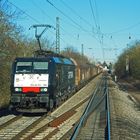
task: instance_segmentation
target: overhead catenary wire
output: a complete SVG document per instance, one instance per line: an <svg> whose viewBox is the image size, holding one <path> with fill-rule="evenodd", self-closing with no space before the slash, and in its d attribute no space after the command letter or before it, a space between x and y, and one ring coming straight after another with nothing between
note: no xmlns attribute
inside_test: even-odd
<svg viewBox="0 0 140 140"><path fill-rule="evenodd" d="M11 2L10 2L7 0L5 1L7 2L14 7L20 11L24 14L29 18L37 23L41 24L40 23L40 21L33 17L29 14L17 6ZM67 43L64 39L60 37L61 40L65 43ZM55 33L51 31L49 32L54 35Z"/></svg>
<svg viewBox="0 0 140 140"><path fill-rule="evenodd" d="M62 5L65 5L69 10L70 8L70 11L74 13L79 19L83 21L90 26L93 27L93 25L87 21L87 20L82 17L72 8L62 0L60 2L64 4ZM95 1L95 6L97 7L97 5ZM94 35L93 37L97 40L97 39ZM100 25L98 26L99 28L100 30ZM99 38L100 41L98 42L101 42L101 40ZM97 8L96 8L96 12L97 12ZM99 35L99 31L97 34ZM97 28L97 30L98 30L98 29ZM101 32L100 31L100 33L101 33ZM95 34L95 33L94 32L94 34Z"/></svg>
<svg viewBox="0 0 140 140"><path fill-rule="evenodd" d="M63 3L64 7L65 6L73 13L81 20L83 21L90 26L92 26L92 24L87 21L87 20L82 17L72 8L62 0L59 2Z"/></svg>
<svg viewBox="0 0 140 140"><path fill-rule="evenodd" d="M35 0L31 0L31 2L35 8L39 9L42 13L44 15L48 17L46 18L49 18L52 22L56 22L55 21L52 17L48 15L46 11L39 6L39 4L37 4L33 1Z"/></svg>
<svg viewBox="0 0 140 140"><path fill-rule="evenodd" d="M69 16L63 12L63 11L56 7L53 3L48 0L45 1L47 2L52 6L59 12L69 20L73 23L74 23L76 28L79 30L80 29L85 32L89 33L90 35L92 34L88 31L75 21Z"/></svg>
<svg viewBox="0 0 140 140"><path fill-rule="evenodd" d="M99 36L103 36L102 35L101 31L99 31L96 33L92 34L92 32L90 32L85 29L79 24L73 20L76 24L77 25L79 25L79 28L83 30L82 31L86 32L87 33L94 38L95 38L96 41L100 44L102 41L103 40L99 37L98 36L99 40L98 40L94 34L97 34ZM64 6L65 5L69 10L70 8L71 13L72 12L79 18L83 21L90 26L92 26L93 27L91 23L90 23L82 17L73 9L67 4L62 0L61 0L61 4L62 2ZM64 12L59 9L52 3L48 0L45 1L49 2L54 8L55 6L56 11L57 10L66 17L69 18L69 16L67 16ZM70 21L72 19L70 16ZM100 24L98 27L100 28ZM96 5L97 7L97 4Z"/></svg>
<svg viewBox="0 0 140 140"><path fill-rule="evenodd" d="M8 0L6 1L17 9L21 11L22 13L23 11L23 15L24 14L32 20L35 21L35 22L40 24L40 21L33 17L29 14L17 6L11 2L9 2ZM75 26L75 27L84 31L85 32L86 32L91 36L95 38L97 42L99 42L96 37L96 36L91 33L88 31L84 29L82 29L82 27L77 23L73 20L77 25L78 27L79 25L79 28ZM63 13L64 14L60 9L60 11L62 12L61 15ZM70 17L69 21L71 19ZM65 16L67 16L66 14ZM67 18L69 18L68 16ZM48 0L46 0L46 1L47 1ZM57 8L57 7L56 6L56 8ZM58 10L59 10L59 9L58 8ZM61 28L61 27L60 26L60 28ZM64 30L64 29L63 28L63 30Z"/></svg>
<svg viewBox="0 0 140 140"><path fill-rule="evenodd" d="M48 13L47 15L47 12L38 5L32 0L31 1L34 6L35 7L39 9L45 17L49 18L52 22L56 22L55 21L51 16L50 17ZM68 35L73 38L73 34L72 34L67 31L61 26L60 27L61 31L62 30ZM60 20L62 20L61 17ZM75 38L74 37L74 39L75 39Z"/></svg>
<svg viewBox="0 0 140 140"><path fill-rule="evenodd" d="M63 11L56 7L53 3L48 0L45 1L47 2L59 12L73 23L76 25L77 29L81 29L83 31L88 33L89 35L90 33L90 36L94 37L96 41L100 44L101 44L101 48L103 44L103 37L101 36L104 36L100 33L101 38L99 37L99 40L97 39L95 35L94 35L88 31L86 30L74 20L69 16L63 12ZM99 27L97 25L96 23L96 27ZM103 55L104 57L104 53L103 51ZM99 35L99 33L97 34Z"/></svg>
<svg viewBox="0 0 140 140"><path fill-rule="evenodd" d="M64 16L68 19L73 23L78 26L74 26L74 27L83 31L87 33L92 37L100 44L100 42L96 37L93 33L92 35L92 32L88 31L85 29L79 24L73 20L70 16L66 15L63 11L56 7L53 3L48 0L45 1L47 2L52 6Z"/></svg>
<svg viewBox="0 0 140 140"><path fill-rule="evenodd" d="M95 23L95 27L94 31L96 29L96 35L97 34L101 44L102 44L103 40L103 34L102 34L100 25L99 20L99 16L97 6L96 0L92 0L94 1L95 11L97 12L94 12L93 5L92 1L90 0L89 1L89 3L92 15L93 19L93 22ZM94 27L94 26L93 25L93 27ZM95 33L95 32L94 32L94 33Z"/></svg>
<svg viewBox="0 0 140 140"><path fill-rule="evenodd" d="M107 33L104 34L106 35L111 35L116 34L121 32L130 30L131 29L135 28L140 25L140 22L138 22L134 24L124 28L118 30L113 32Z"/></svg>
<svg viewBox="0 0 140 140"><path fill-rule="evenodd" d="M98 8L96 0L94 0L95 8L96 14L96 18L99 30L100 28L101 30L100 24L98 11Z"/></svg>
<svg viewBox="0 0 140 140"><path fill-rule="evenodd" d="M37 8L41 10L42 14L49 18L52 22L55 22L54 19L47 14L46 11L45 11L38 5L32 0L31 0L32 4ZM65 34L66 32L66 36L67 35L75 40L77 40L77 37L74 37L73 34L72 34L68 32L60 25L60 28ZM66 44L70 44L67 42L60 36L61 41ZM77 32L78 36L78 40L79 39L79 35ZM60 20L62 20L61 17ZM50 32L52 33L51 30ZM64 23L64 20L63 21ZM76 28L77 28L77 27L76 26ZM62 34L62 33L61 32L61 34Z"/></svg>
<svg viewBox="0 0 140 140"><path fill-rule="evenodd" d="M3 1L5 2L0 1L0 7L3 8L5 4L6 4L8 0Z"/></svg>
<svg viewBox="0 0 140 140"><path fill-rule="evenodd" d="M96 18L94 12L91 0L89 0L89 2L92 14L93 18L93 20L95 23L95 27L98 28L97 21L96 23Z"/></svg>
<svg viewBox="0 0 140 140"><path fill-rule="evenodd" d="M6 1L17 9L23 12L24 14L37 23L41 23L39 21L27 13L23 10L21 9L11 2L9 2L8 0Z"/></svg>
<svg viewBox="0 0 140 140"><path fill-rule="evenodd" d="M95 24L95 28L97 32L96 35L97 33L98 37L102 51L103 58L104 60L105 56L103 45L103 42L104 36L101 31L100 27L99 22L97 22L95 14L93 7L92 2L93 1L89 0L89 3L92 15L94 24ZM94 1L95 5L96 13L97 16L98 14L98 18L99 17L97 9L97 5L96 1Z"/></svg>
<svg viewBox="0 0 140 140"><path fill-rule="evenodd" d="M44 10L38 5L33 1L31 1L33 5L37 8L41 10L42 14L46 16L48 18L53 22L55 22L55 20L47 14L48 13ZM74 38L73 34L72 34L68 32L60 25L60 29L64 32L67 33L65 34L72 38L76 40L76 38ZM68 44L70 43L66 42L60 35L60 39L63 43ZM55 33L51 31L50 31L53 35ZM60 18L60 20L61 20L61 19ZM61 34L62 34L62 33L61 32Z"/></svg>
<svg viewBox="0 0 140 140"><path fill-rule="evenodd" d="M29 14L17 6L11 2L8 1L10 4L19 10L23 12L24 15L25 13L25 15L36 23L39 23L40 25L40 21L38 20L34 17L33 17ZM94 37L97 41L98 42L99 42L96 37L97 36L95 36L88 31L84 31L87 32L88 32L90 36ZM60 39L64 42L66 42L61 36ZM56 34L54 33L50 31L53 35ZM81 29L80 26L79 28ZM68 42L67 44L69 44Z"/></svg>

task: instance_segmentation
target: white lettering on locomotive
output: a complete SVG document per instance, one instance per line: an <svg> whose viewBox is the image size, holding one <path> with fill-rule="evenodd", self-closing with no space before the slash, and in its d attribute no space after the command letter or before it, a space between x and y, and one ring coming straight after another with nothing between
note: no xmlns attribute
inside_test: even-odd
<svg viewBox="0 0 140 140"><path fill-rule="evenodd" d="M68 72L68 79L69 79L73 78L74 74L73 76L73 71L69 71L71 72Z"/></svg>
<svg viewBox="0 0 140 140"><path fill-rule="evenodd" d="M15 74L14 81L14 87L48 87L48 76L49 78L48 74L39 74L41 75L37 74Z"/></svg>

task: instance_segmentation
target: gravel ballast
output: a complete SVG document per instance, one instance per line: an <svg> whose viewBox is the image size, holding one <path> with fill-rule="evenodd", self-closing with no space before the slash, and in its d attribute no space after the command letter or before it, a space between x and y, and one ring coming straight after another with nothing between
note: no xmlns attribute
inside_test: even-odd
<svg viewBox="0 0 140 140"><path fill-rule="evenodd" d="M140 113L139 108L135 103L131 97L128 93L120 90L119 89L117 85L117 84L110 80L109 89L110 104L111 114L111 139L114 140L140 140Z"/></svg>

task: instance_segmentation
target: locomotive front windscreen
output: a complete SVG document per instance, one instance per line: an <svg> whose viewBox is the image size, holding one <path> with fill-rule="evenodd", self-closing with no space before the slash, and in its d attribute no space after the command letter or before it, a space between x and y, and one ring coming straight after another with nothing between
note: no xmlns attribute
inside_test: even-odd
<svg viewBox="0 0 140 140"><path fill-rule="evenodd" d="M44 88L48 87L49 80L48 67L48 62L46 61L38 61L32 60L34 61L20 61L16 62L15 69L16 72L14 76L14 87L21 87L19 88L24 87L46 87Z"/></svg>
<svg viewBox="0 0 140 140"><path fill-rule="evenodd" d="M34 73L43 72L47 72L48 68L48 62L17 62L16 69L16 73L27 73L36 72Z"/></svg>
<svg viewBox="0 0 140 140"><path fill-rule="evenodd" d="M32 62L17 62L16 68L16 72L31 72L32 66Z"/></svg>

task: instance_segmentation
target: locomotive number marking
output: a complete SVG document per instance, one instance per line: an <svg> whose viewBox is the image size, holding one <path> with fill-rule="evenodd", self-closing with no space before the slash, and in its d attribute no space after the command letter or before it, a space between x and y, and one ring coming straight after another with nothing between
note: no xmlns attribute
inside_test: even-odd
<svg viewBox="0 0 140 140"><path fill-rule="evenodd" d="M71 71L72 72L68 72L68 79L74 78L73 77L73 72Z"/></svg>

